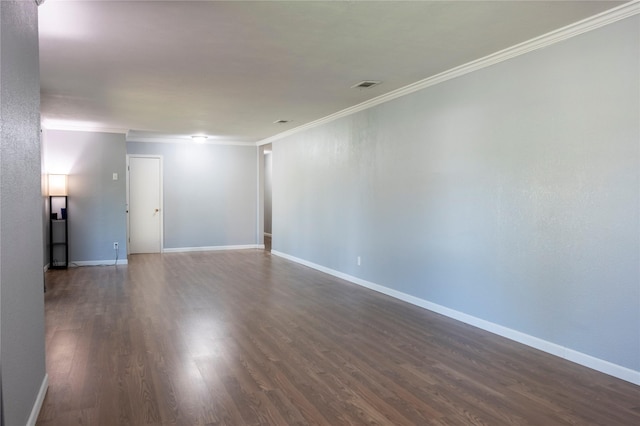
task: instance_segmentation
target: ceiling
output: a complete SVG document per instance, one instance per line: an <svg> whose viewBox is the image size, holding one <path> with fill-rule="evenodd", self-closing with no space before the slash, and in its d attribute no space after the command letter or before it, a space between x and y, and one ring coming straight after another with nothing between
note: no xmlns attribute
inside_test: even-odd
<svg viewBox="0 0 640 426"><path fill-rule="evenodd" d="M210 141L253 143L326 116L622 4L616 1L187 1L47 0L39 9L41 88L41 110L44 127L129 132L141 138L187 138L196 134L208 135ZM363 80L380 80L382 84L365 90L351 87ZM290 120L284 124L274 124L278 120Z"/></svg>

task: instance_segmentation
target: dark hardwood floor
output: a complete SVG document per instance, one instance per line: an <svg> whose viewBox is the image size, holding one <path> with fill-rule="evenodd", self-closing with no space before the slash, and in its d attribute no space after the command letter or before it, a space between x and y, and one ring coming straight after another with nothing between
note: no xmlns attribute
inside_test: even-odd
<svg viewBox="0 0 640 426"><path fill-rule="evenodd" d="M589 425L640 425L640 388L455 321L271 255L263 250L131 256L129 266L91 267L47 272L46 315L47 368L50 385L37 425L361 425Z"/></svg>

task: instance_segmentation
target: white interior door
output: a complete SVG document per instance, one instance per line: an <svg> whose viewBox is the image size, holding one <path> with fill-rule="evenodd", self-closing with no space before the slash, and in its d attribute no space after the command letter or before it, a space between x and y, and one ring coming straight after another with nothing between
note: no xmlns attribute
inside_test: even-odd
<svg viewBox="0 0 640 426"><path fill-rule="evenodd" d="M129 253L161 253L162 219L161 204L162 200L161 185L161 159L157 157L136 157L130 156L129 161Z"/></svg>

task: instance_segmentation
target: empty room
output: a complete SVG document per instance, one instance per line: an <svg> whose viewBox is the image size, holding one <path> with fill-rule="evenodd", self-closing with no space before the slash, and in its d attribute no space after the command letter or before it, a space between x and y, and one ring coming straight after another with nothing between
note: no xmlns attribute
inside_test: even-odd
<svg viewBox="0 0 640 426"><path fill-rule="evenodd" d="M42 425L640 425L640 1L190 1L22 0L0 2L0 403L2 426Z"/></svg>

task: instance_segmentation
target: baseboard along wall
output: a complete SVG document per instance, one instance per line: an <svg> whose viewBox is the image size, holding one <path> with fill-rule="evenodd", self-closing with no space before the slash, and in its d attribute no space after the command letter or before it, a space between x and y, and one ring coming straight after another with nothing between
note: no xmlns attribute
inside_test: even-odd
<svg viewBox="0 0 640 426"><path fill-rule="evenodd" d="M251 244L247 245L239 245L217 246L191 247L171 248L167 248L163 249L164 254L165 253L194 252L214 251L231 250L259 249L265 249L264 244Z"/></svg>
<svg viewBox="0 0 640 426"><path fill-rule="evenodd" d="M38 416L43 404L48 388L48 374L45 373L42 383L35 402L28 420L26 426L35 426Z"/></svg>
<svg viewBox="0 0 640 426"><path fill-rule="evenodd" d="M577 351L485 320L467 314L390 288L361 279L278 251L272 250L272 254L353 283L448 317L528 346L592 369L629 382L640 386L640 371L636 371Z"/></svg>

